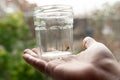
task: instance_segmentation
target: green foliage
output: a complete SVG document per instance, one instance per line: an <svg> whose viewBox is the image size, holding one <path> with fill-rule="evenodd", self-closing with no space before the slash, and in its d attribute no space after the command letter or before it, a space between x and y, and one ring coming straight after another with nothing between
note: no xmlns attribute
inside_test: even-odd
<svg viewBox="0 0 120 80"><path fill-rule="evenodd" d="M7 53L5 49L0 49L0 59L1 57L0 62L0 73L1 71L0 76L0 80L22 80L20 79L25 80L35 80L33 79L38 80L44 80L42 79L46 77L45 76L39 72L37 71L29 65L27 64L26 63L22 58L22 51L20 52L21 51L16 51L11 54L10 55L8 51Z"/></svg>
<svg viewBox="0 0 120 80"><path fill-rule="evenodd" d="M0 80L3 80L7 78L7 74L8 72L7 68L8 64L8 56L6 51L2 48L0 48L0 73L1 77L0 75Z"/></svg>
<svg viewBox="0 0 120 80"><path fill-rule="evenodd" d="M44 79L46 76L37 71L25 62L22 57L23 51L26 48L31 48L35 47L35 40L31 38L31 34L29 28L29 27L25 22L23 18L21 13L19 12L15 14L11 14L4 16L6 17L0 18L0 80L44 80Z"/></svg>
<svg viewBox="0 0 120 80"><path fill-rule="evenodd" d="M17 14L11 14L7 15L4 17L0 19L0 37L1 35L0 44L2 44L6 49L6 50L10 51L14 45L15 43L16 45L16 41L19 41L17 40L28 38L24 35L26 34L28 37L29 33L28 35L28 29L29 31L28 27L22 17L22 14L20 12Z"/></svg>

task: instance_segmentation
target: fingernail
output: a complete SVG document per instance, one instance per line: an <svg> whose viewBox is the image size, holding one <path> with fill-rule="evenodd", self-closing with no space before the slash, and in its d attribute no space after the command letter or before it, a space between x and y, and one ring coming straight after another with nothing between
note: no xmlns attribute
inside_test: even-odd
<svg viewBox="0 0 120 80"><path fill-rule="evenodd" d="M93 43L96 41L94 39L90 37L86 37L83 41L83 47L87 48L88 47Z"/></svg>
<svg viewBox="0 0 120 80"><path fill-rule="evenodd" d="M30 49L25 49L24 52L24 54L28 52L29 50Z"/></svg>

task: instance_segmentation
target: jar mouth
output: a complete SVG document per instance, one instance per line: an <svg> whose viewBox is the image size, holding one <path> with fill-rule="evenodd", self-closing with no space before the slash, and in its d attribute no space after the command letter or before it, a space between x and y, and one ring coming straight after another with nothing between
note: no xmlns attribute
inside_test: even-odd
<svg viewBox="0 0 120 80"><path fill-rule="evenodd" d="M44 13L55 12L72 12L72 7L68 5L59 5L55 4L57 5L47 5L36 7L34 10L34 14L40 13L40 12Z"/></svg>

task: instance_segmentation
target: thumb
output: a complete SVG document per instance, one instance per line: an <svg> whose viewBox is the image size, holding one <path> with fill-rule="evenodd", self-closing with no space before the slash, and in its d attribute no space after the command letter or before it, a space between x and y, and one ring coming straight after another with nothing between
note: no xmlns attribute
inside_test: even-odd
<svg viewBox="0 0 120 80"><path fill-rule="evenodd" d="M92 44L96 43L96 42L93 38L89 37L85 37L87 38L84 38L83 43L83 47L86 48L90 47Z"/></svg>

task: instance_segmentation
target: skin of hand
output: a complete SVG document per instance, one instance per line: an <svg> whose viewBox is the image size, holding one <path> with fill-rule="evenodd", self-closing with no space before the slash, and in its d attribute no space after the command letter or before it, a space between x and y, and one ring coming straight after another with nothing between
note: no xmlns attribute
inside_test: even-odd
<svg viewBox="0 0 120 80"><path fill-rule="evenodd" d="M30 49L26 49L24 52L23 57L25 61L41 72L50 76L54 79L59 80L120 80L120 67L119 63L118 63L110 50L103 44L96 41L92 38L90 37L86 37L83 41L83 45L86 49L80 53L76 55L71 55L57 59L54 59L52 60L38 57L37 53L38 51L39 50L35 48L31 50Z"/></svg>

